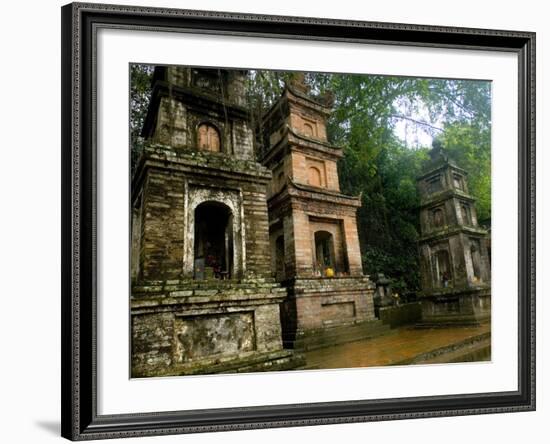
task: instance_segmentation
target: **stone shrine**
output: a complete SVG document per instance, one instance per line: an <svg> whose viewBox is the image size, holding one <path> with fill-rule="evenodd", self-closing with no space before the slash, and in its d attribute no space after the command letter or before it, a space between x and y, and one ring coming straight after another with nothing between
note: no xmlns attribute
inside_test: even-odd
<svg viewBox="0 0 550 444"><path fill-rule="evenodd" d="M342 149L327 143L326 122L331 112L331 96L313 97L297 72L295 80L286 86L280 98L263 117L259 137L264 148L260 160L273 174L267 194L271 264L275 277L289 292L282 305L283 342L287 348L310 349L347 341L365 338L378 333L383 327L375 318L373 300L374 284L363 274L356 219L357 208L361 205L359 197L345 195L340 192L336 161L343 156Z"/></svg>
<svg viewBox="0 0 550 444"><path fill-rule="evenodd" d="M266 190L271 178L271 171L255 161L253 145L254 139L245 102L245 71L175 67L155 67L152 95L142 134L147 140L135 170L132 185L132 254L131 281L132 377L289 369L301 364L291 351L283 349L279 306L286 298L286 291L271 276L271 265Z"/></svg>
<svg viewBox="0 0 550 444"><path fill-rule="evenodd" d="M445 324L452 323L467 324L484 322L490 318L491 302L491 285L490 260L487 241L488 233L478 225L474 198L468 193L467 172L459 167L445 155L438 144L434 143L427 172L417 179L421 199L420 212L420 224L421 236L419 240L420 266L422 285L422 292L419 296L422 303L422 322L430 324Z"/></svg>

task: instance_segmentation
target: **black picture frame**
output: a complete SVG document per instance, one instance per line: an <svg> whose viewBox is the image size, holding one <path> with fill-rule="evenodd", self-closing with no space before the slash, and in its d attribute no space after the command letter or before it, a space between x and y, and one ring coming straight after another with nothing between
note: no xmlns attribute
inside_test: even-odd
<svg viewBox="0 0 550 444"><path fill-rule="evenodd" d="M310 18L243 14L94 4L73 3L62 7L62 195L62 436L72 440L93 439L339 423L524 411L535 410L535 33L524 32ZM518 391L352 401L128 414L102 416L97 414L96 347L96 209L95 84L94 79L96 30L100 27L156 30L297 39L513 52L518 56L519 76L518 200L519 228Z"/></svg>

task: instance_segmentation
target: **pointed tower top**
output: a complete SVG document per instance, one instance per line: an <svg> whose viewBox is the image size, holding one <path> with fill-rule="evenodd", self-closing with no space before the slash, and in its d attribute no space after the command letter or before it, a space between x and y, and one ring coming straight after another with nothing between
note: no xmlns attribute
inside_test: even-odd
<svg viewBox="0 0 550 444"><path fill-rule="evenodd" d="M302 93L307 95L309 93L310 89L309 85L306 84L305 77L305 73L303 72L296 72L294 73L293 73L292 77L289 82L290 87L295 90Z"/></svg>

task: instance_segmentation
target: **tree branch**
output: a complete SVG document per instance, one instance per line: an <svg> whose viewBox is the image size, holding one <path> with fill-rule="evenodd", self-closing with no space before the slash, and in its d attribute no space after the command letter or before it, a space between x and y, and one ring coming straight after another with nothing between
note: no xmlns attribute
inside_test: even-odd
<svg viewBox="0 0 550 444"><path fill-rule="evenodd" d="M394 114L391 114L390 117L391 118L403 120L407 120L419 125L428 127L434 130L442 132L445 130L441 129L443 128L437 127L426 122L417 120L407 116Z"/></svg>

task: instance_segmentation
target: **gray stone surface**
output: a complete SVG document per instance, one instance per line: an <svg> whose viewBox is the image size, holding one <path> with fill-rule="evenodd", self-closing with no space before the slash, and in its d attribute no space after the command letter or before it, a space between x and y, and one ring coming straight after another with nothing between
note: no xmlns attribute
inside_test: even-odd
<svg viewBox="0 0 550 444"><path fill-rule="evenodd" d="M488 251L488 233L478 225L474 198L468 194L467 173L444 155L439 148L434 147L426 173L418 178L418 187L421 196L420 217L421 235L419 241L420 264L422 291L420 295L422 306L422 323L477 323L489 319L491 311L491 284L490 263Z"/></svg>

